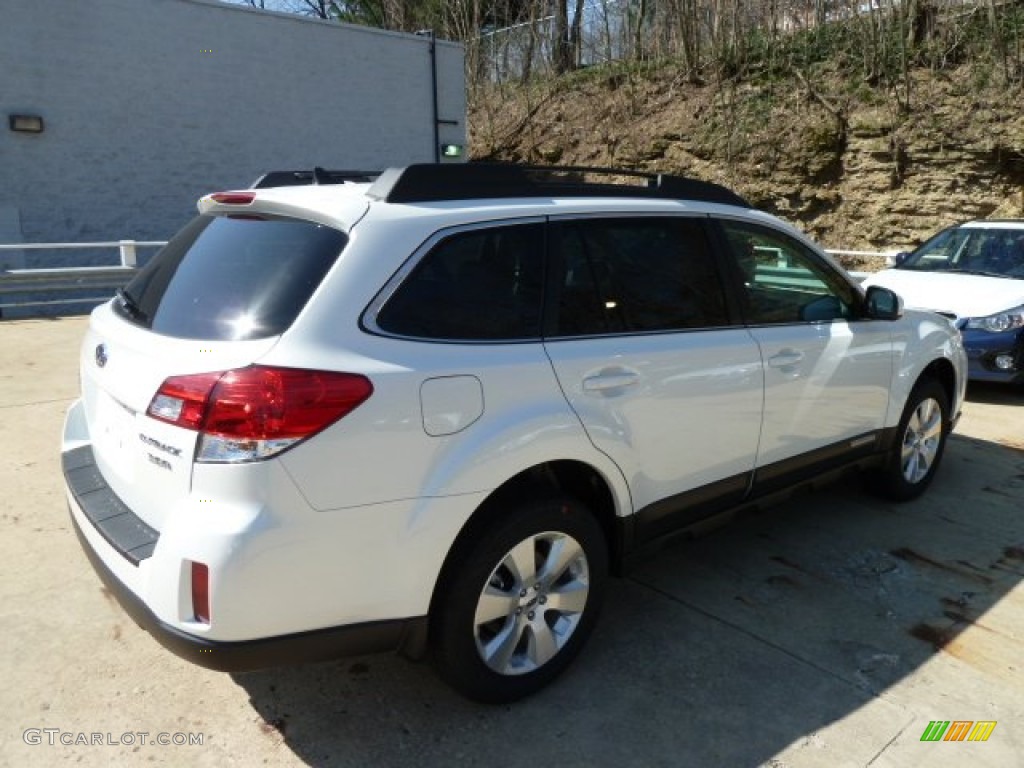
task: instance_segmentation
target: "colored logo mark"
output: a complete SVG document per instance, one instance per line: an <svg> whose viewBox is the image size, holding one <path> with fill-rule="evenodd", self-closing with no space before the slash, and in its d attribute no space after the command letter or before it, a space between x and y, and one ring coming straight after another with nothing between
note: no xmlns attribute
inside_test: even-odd
<svg viewBox="0 0 1024 768"><path fill-rule="evenodd" d="M919 741L987 741L995 728L997 721L930 721Z"/></svg>

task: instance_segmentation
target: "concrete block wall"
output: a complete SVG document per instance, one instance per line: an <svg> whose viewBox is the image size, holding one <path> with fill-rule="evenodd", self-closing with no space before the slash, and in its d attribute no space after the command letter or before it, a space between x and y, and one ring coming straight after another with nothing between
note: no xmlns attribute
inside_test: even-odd
<svg viewBox="0 0 1024 768"><path fill-rule="evenodd" d="M0 0L0 200L1 242L85 241L127 239L166 240L195 213L195 200L206 192L247 186L266 170L314 167L371 169L435 159L429 39L245 8L209 0L61 0ZM466 145L463 52L461 46L438 41L439 119L458 121L440 126L440 141ZM37 136L9 130L9 114L37 114L45 120L45 131Z"/></svg>

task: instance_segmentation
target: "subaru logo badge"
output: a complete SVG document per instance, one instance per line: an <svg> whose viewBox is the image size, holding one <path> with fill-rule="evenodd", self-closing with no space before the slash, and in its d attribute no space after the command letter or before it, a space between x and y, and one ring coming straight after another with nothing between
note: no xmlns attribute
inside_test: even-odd
<svg viewBox="0 0 1024 768"><path fill-rule="evenodd" d="M95 349L95 361L97 366L101 368L105 366L108 360L107 352L104 344L100 343Z"/></svg>

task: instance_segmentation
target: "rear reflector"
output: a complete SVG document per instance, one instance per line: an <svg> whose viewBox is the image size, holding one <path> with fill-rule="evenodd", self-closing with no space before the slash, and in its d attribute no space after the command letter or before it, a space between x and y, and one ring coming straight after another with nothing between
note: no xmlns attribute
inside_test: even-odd
<svg viewBox="0 0 1024 768"><path fill-rule="evenodd" d="M200 432L202 436L197 455L197 461L252 461L272 456L326 428L352 411L373 394L372 384L366 377L356 374L261 366L256 365L241 369L167 378L152 399L147 411L149 416L188 429Z"/></svg>
<svg viewBox="0 0 1024 768"><path fill-rule="evenodd" d="M210 624L209 581L209 570L207 565L197 562L191 562L191 588L193 612L195 620L206 624Z"/></svg>

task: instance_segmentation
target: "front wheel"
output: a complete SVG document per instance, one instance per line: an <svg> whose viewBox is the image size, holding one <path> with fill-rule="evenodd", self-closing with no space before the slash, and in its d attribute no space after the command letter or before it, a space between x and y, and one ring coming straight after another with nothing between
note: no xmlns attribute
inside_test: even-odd
<svg viewBox="0 0 1024 768"><path fill-rule="evenodd" d="M453 564L439 588L430 632L435 663L443 679L469 698L486 703L510 702L536 692L560 674L578 653L594 625L604 592L608 567L607 545L602 529L589 511L575 500L563 499L523 504L507 511L499 522L476 537Z"/></svg>
<svg viewBox="0 0 1024 768"><path fill-rule="evenodd" d="M949 430L949 408L948 397L942 386L934 379L925 379L916 386L909 397L897 430L897 440L875 477L874 487L880 494L897 501L906 501L917 497L924 492L933 479L941 460Z"/></svg>

